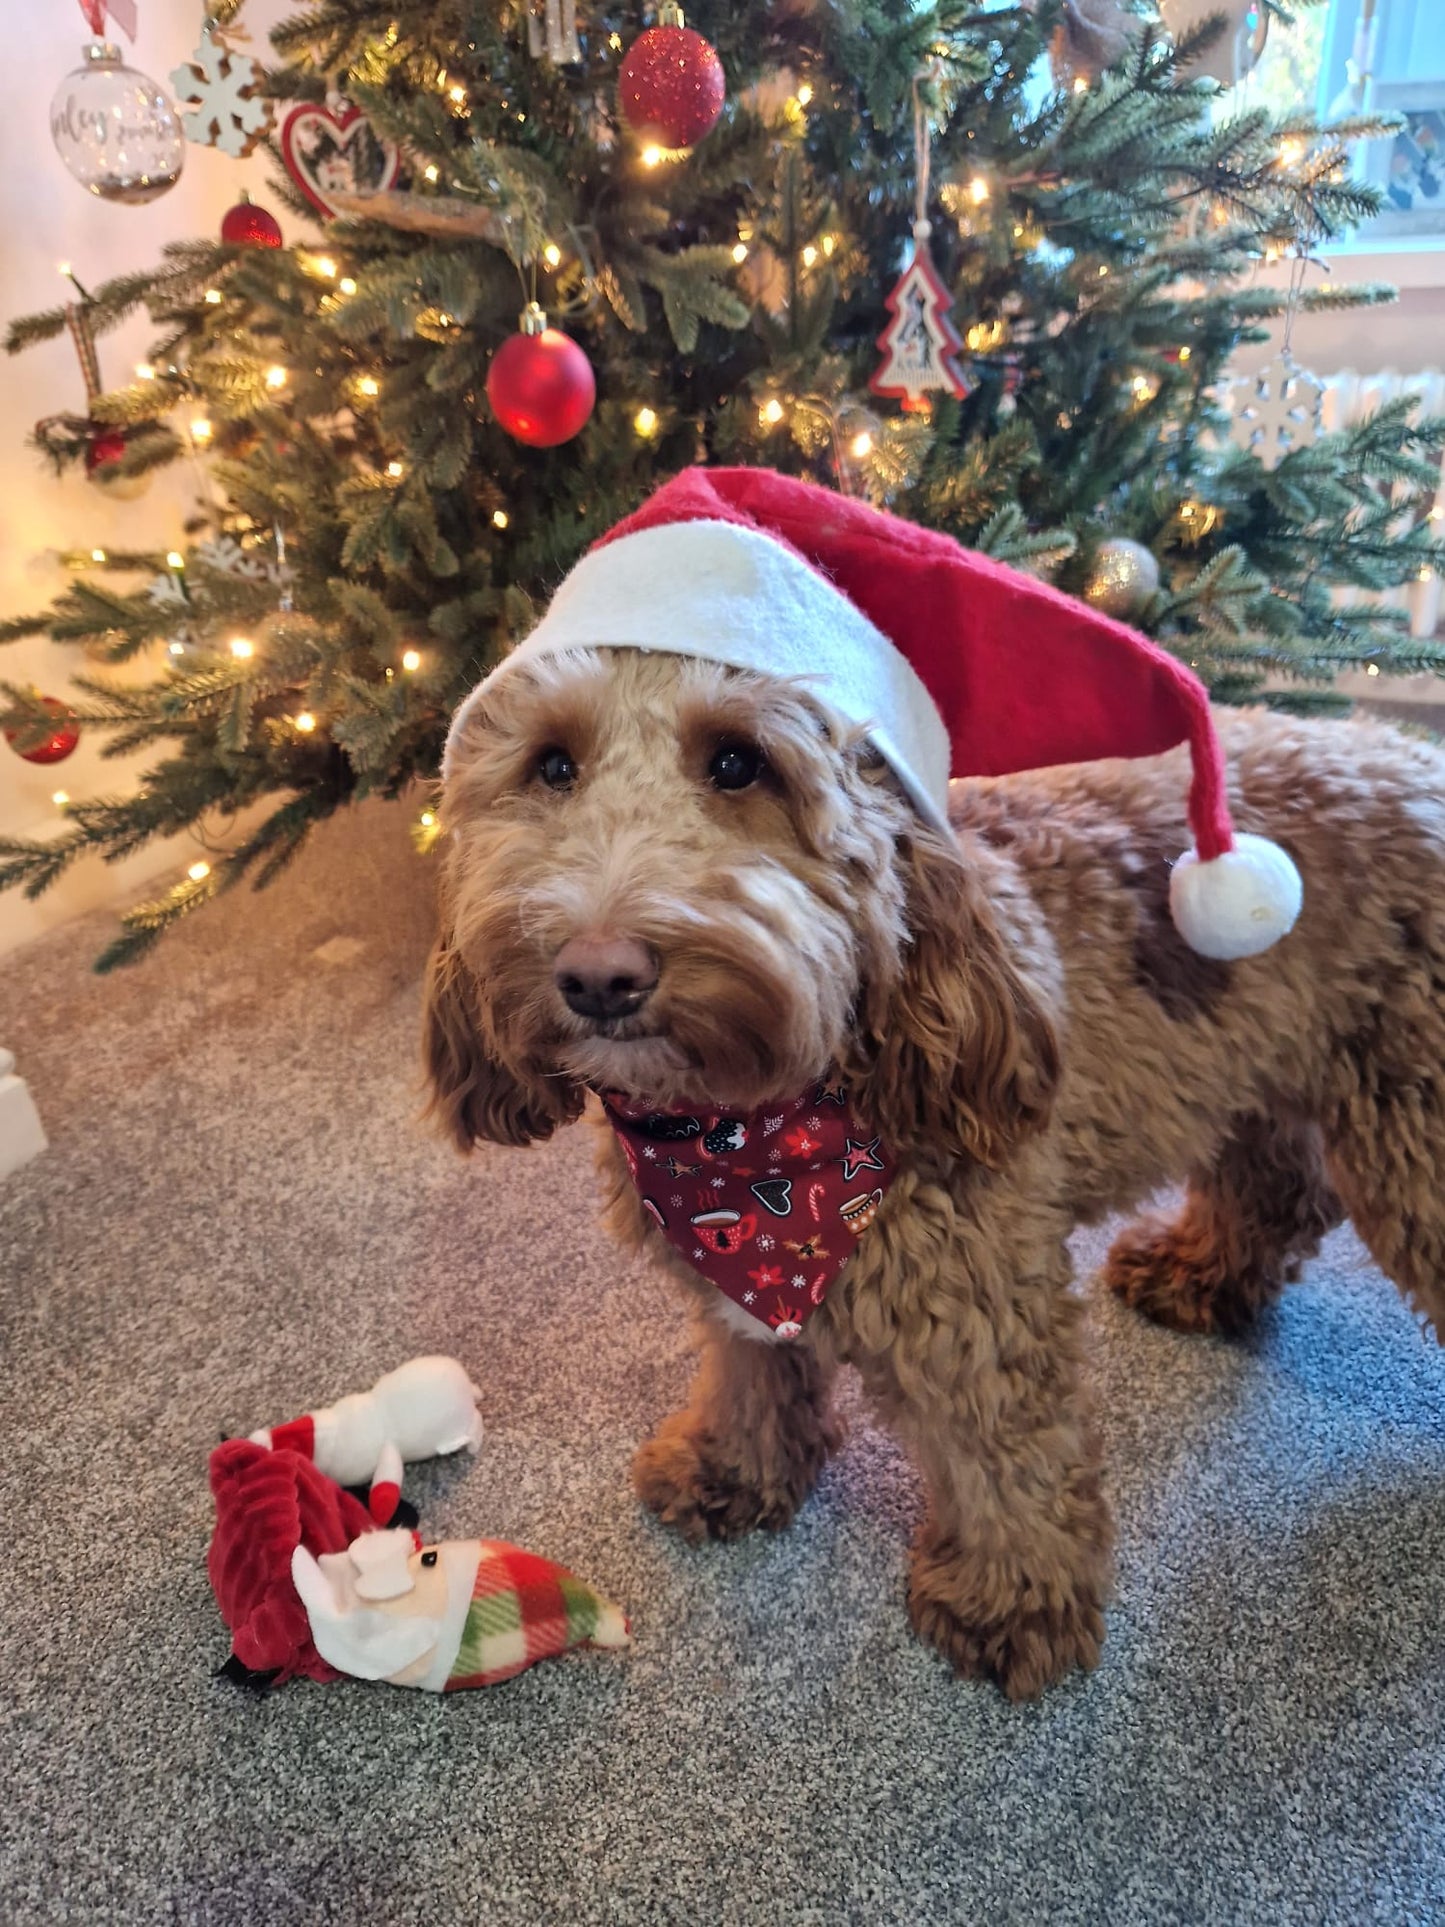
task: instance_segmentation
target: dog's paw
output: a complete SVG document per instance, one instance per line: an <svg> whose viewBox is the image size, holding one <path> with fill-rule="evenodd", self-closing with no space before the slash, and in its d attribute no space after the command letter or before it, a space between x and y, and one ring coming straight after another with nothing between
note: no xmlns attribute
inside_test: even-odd
<svg viewBox="0 0 1445 1927"><path fill-rule="evenodd" d="M729 1463L718 1442L697 1431L695 1421L685 1412L665 1421L655 1436L640 1447L633 1461L633 1481L640 1500L664 1522L677 1528L689 1542L736 1539L755 1529L780 1530L790 1523L817 1472L792 1467L793 1476L770 1481Z"/></svg>
<svg viewBox="0 0 1445 1927"><path fill-rule="evenodd" d="M1178 1226L1163 1217L1141 1217L1123 1231L1112 1245L1103 1270L1104 1283L1127 1305L1163 1326L1192 1335L1235 1335L1247 1329L1261 1308L1278 1290L1261 1278L1232 1275L1223 1254L1217 1250L1185 1249Z"/></svg>
<svg viewBox="0 0 1445 1927"><path fill-rule="evenodd" d="M1040 1602L1036 1588L1004 1609L989 1612L960 1555L946 1556L921 1548L915 1552L908 1597L909 1618L918 1636L942 1655L960 1677L994 1679L1011 1700L1031 1699L1075 1669L1091 1670L1099 1659L1104 1633L1103 1602L1084 1593Z"/></svg>

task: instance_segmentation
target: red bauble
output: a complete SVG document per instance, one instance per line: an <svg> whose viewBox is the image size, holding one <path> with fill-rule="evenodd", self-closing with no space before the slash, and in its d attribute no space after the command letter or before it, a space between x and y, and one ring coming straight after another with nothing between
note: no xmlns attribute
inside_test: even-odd
<svg viewBox="0 0 1445 1927"><path fill-rule="evenodd" d="M523 316L523 331L504 343L492 359L486 382L486 394L499 423L513 438L531 447L552 447L568 441L580 431L592 413L596 395L594 371L583 349L562 331L547 326L539 308Z"/></svg>
<svg viewBox="0 0 1445 1927"><path fill-rule="evenodd" d="M73 752L79 741L80 733L72 718L72 712L58 699L47 697L41 699L44 709L59 720L52 734L32 749L16 751L24 760L34 765L48 765L61 762ZM21 733L18 728L7 728L4 733L7 742L13 745L18 741Z"/></svg>
<svg viewBox="0 0 1445 1927"><path fill-rule="evenodd" d="M623 116L635 132L670 149L692 147L711 130L720 115L725 95L725 78L720 58L711 44L693 30L677 25L658 25L644 32L628 51L619 71L619 104Z"/></svg>
<svg viewBox="0 0 1445 1927"><path fill-rule="evenodd" d="M268 211L244 199L228 210L221 222L220 238L223 244L266 247L280 247L283 243L282 231L276 218Z"/></svg>
<svg viewBox="0 0 1445 1927"><path fill-rule="evenodd" d="M97 471L123 458L126 450L125 437L117 430L102 430L92 436L85 452L84 463L88 475L92 475Z"/></svg>

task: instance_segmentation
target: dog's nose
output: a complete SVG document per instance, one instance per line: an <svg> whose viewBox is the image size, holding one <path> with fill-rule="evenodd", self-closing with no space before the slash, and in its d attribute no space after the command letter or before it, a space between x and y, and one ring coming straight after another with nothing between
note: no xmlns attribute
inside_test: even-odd
<svg viewBox="0 0 1445 1927"><path fill-rule="evenodd" d="M593 1019L615 1019L633 1015L639 1010L658 983L658 966L651 952L635 939L608 933L595 933L572 938L554 959L554 980L568 1008L580 1016Z"/></svg>

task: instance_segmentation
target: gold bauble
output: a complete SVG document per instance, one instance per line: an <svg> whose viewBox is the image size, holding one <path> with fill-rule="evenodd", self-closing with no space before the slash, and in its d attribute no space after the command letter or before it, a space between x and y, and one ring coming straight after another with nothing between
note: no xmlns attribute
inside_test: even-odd
<svg viewBox="0 0 1445 1927"><path fill-rule="evenodd" d="M1091 606L1112 617L1128 618L1137 614L1160 587L1160 574L1157 559L1145 546L1127 538L1109 538L1100 544L1090 578L1084 589L1084 598Z"/></svg>

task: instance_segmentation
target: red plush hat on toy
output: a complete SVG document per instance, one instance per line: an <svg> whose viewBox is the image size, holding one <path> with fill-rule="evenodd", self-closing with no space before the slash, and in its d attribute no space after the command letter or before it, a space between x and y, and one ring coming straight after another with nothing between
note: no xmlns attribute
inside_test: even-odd
<svg viewBox="0 0 1445 1927"><path fill-rule="evenodd" d="M1223 763L1205 689L1186 667L1136 632L1018 571L863 503L765 469L696 469L680 473L599 542L563 581L540 625L460 707L453 722L443 774L450 774L459 731L492 682L534 658L585 647L627 647L683 655L805 680L835 711L864 728L923 818L943 827L949 777L994 776L1065 763L1153 755L1187 743L1193 768L1187 811L1195 845L1176 862L1171 879L1172 918L1191 948L1214 959L1239 959L1266 950L1293 926L1302 902L1301 878L1287 853L1264 838L1232 830Z"/></svg>

